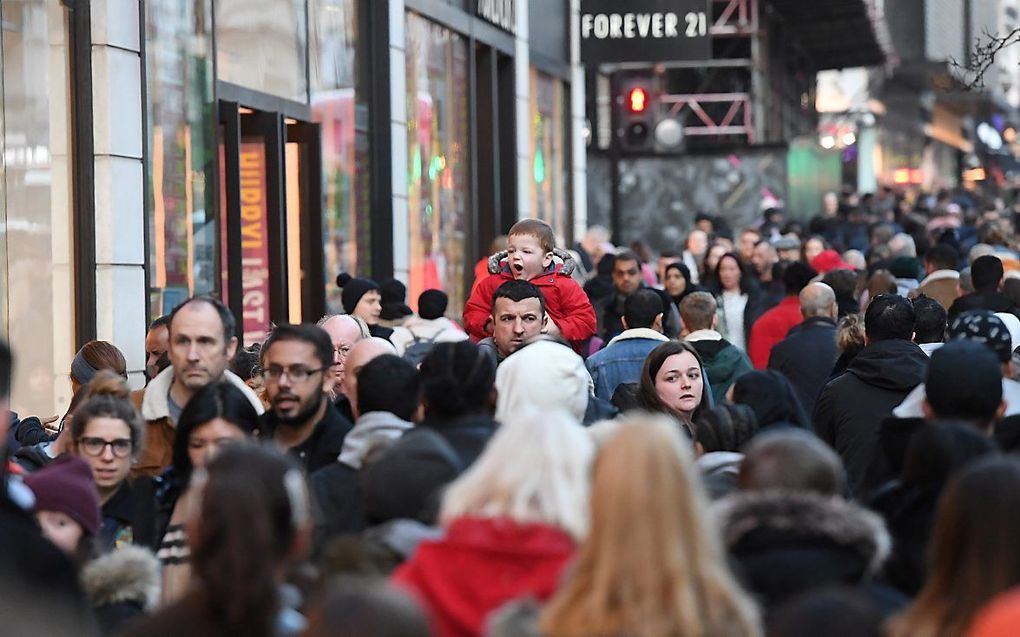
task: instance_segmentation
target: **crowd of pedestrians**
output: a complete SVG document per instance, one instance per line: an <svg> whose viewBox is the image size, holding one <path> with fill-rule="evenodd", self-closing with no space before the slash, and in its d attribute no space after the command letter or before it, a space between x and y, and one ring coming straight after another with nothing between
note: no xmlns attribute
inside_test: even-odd
<svg viewBox="0 0 1020 637"><path fill-rule="evenodd" d="M619 248L596 226L574 246L559 245L549 226L532 218L515 224L481 263L466 307L452 308L441 290L426 290L410 308L403 283L338 275L345 314L325 316L316 324L276 325L263 343L238 345L235 316L215 297L192 297L152 323L145 339L147 385L130 391L125 358L114 343L90 341L68 363L74 397L57 420L7 411L17 357L0 341L0 609L4 635L271 636L798 637L804 635L919 637L1020 635L1020 460L1010 454L1020 446L1020 212L958 193L906 196L887 189L874 196L828 194L818 215L797 222L771 209L753 227L730 229L723 215L700 214L683 244L653 255L642 242Z"/></svg>

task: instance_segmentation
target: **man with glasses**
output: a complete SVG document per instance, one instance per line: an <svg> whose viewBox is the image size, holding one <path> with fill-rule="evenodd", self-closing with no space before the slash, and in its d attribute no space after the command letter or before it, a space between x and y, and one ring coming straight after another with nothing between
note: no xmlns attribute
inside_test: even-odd
<svg viewBox="0 0 1020 637"><path fill-rule="evenodd" d="M353 422L354 418L346 382L347 358L353 346L367 336L359 323L349 315L329 315L322 318L317 324L329 335L334 351L335 375L329 394L335 406L347 420Z"/></svg>
<svg viewBox="0 0 1020 637"><path fill-rule="evenodd" d="M233 358L237 345L235 318L224 304L214 297L198 296L185 301L174 309L169 318L169 357L171 365L158 374L146 387L141 401L140 410L145 422L144 443L132 472L134 476L154 476L160 474L172 461L173 444L176 434L176 424L184 408L195 392L211 383L226 380L241 390L259 414L265 411L257 395L239 378L228 370L229 362Z"/></svg>
<svg viewBox="0 0 1020 637"><path fill-rule="evenodd" d="M336 352L326 331L314 325L285 325L275 327L262 349L262 373L271 409L262 417L267 431L271 431L274 441L297 458L309 473L336 461L348 432L352 429L352 425L332 404L327 396L335 381Z"/></svg>

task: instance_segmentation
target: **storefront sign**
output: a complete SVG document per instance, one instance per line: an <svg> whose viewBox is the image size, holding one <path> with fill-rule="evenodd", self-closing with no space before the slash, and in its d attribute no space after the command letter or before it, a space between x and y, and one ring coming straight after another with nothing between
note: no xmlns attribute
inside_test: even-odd
<svg viewBox="0 0 1020 637"><path fill-rule="evenodd" d="M711 59L711 42L708 32L710 16L708 0L581 0L580 33L582 61L586 64L637 62L697 61Z"/></svg>
<svg viewBox="0 0 1020 637"><path fill-rule="evenodd" d="M477 15L487 21L502 29L516 35L516 0L478 0L477 5Z"/></svg>
<svg viewBox="0 0 1020 637"><path fill-rule="evenodd" d="M267 219L265 146L257 142L240 144L240 190L241 210L242 308L243 341L245 345L264 341L270 328L269 309L269 256L267 236L268 226Z"/></svg>

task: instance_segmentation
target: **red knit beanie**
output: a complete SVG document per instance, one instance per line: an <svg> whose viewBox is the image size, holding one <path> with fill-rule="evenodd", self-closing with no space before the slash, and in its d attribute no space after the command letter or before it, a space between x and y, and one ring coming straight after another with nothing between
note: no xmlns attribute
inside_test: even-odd
<svg viewBox="0 0 1020 637"><path fill-rule="evenodd" d="M100 499L89 464L85 460L65 453L45 467L27 476L23 482L34 492L36 500L35 510L62 512L76 521L88 535L94 536L98 534L101 524Z"/></svg>

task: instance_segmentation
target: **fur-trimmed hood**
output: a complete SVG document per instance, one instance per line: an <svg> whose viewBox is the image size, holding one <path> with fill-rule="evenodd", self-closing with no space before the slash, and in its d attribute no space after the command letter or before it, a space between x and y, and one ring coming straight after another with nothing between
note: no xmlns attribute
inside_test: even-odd
<svg viewBox="0 0 1020 637"><path fill-rule="evenodd" d="M146 610L153 609L159 600L161 585L159 561L152 552L139 546L127 545L100 557L87 564L83 569L81 575L82 586L94 606L101 607L124 602L134 602Z"/></svg>
<svg viewBox="0 0 1020 637"><path fill-rule="evenodd" d="M890 554L891 540L884 523L879 516L843 498L812 493L777 490L739 492L717 502L713 510L726 545L731 550L755 531L767 529L776 532L824 538L839 546L851 549L866 562L868 576L876 574Z"/></svg>

